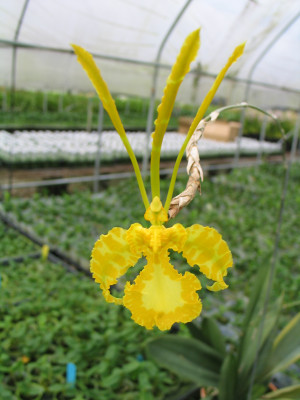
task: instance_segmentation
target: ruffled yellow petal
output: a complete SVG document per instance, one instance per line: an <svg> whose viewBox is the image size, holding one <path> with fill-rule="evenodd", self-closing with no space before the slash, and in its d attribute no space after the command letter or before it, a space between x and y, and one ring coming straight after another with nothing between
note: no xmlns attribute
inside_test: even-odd
<svg viewBox="0 0 300 400"><path fill-rule="evenodd" d="M138 253L144 252L145 248L145 247L150 239L149 236L149 230L145 228L140 224L138 223L133 223L128 230L126 235L126 239L129 245L130 249L133 253L140 252Z"/></svg>
<svg viewBox="0 0 300 400"><path fill-rule="evenodd" d="M164 249L163 251L167 253L168 243L168 229L163 226L152 226L148 229L144 228L138 223L131 225L128 231L127 235L127 239L129 244L132 251L141 251L146 256L151 257L152 253L161 252L163 247Z"/></svg>
<svg viewBox="0 0 300 400"><path fill-rule="evenodd" d="M216 291L214 292L226 289L229 286L223 281L221 282L216 282L210 286L207 286L207 290L208 289L211 291Z"/></svg>
<svg viewBox="0 0 300 400"><path fill-rule="evenodd" d="M167 252L168 248L178 252L182 251L187 235L185 228L180 224L176 224L170 228L166 228L163 226L152 226L148 229L144 228L140 224L136 223L132 224L127 233L127 240L130 246L130 249L134 252L143 252L145 256L147 255L151 255L152 252L157 253L155 252L162 251Z"/></svg>
<svg viewBox="0 0 300 400"><path fill-rule="evenodd" d="M164 330L170 329L175 322L188 322L194 319L200 314L202 306L200 300L196 291L202 289L199 280L192 274L187 272L183 275L179 274L170 264L167 252L162 252L147 259L148 263L133 284L127 283L124 292L123 304L131 311L133 320L137 323L149 329L156 325L159 329Z"/></svg>
<svg viewBox="0 0 300 400"><path fill-rule="evenodd" d="M191 266L198 265L202 273L206 275L208 278L217 282L212 285L207 287L209 290L216 291L224 289L228 287L222 278L227 275L227 269L232 267L233 262L231 253L227 243L223 240L221 235L214 229L209 227L204 227L200 225L194 225L186 229L187 237L183 250L183 255Z"/></svg>
<svg viewBox="0 0 300 400"><path fill-rule="evenodd" d="M176 224L169 228L167 230L167 248L173 250L177 252L181 252L183 249L187 236L186 229L180 224Z"/></svg>
<svg viewBox="0 0 300 400"><path fill-rule="evenodd" d="M141 257L141 253L137 252L132 252L127 241L126 234L127 236L127 231L119 227L115 227L106 235L101 235L98 241L96 242L92 251L92 256L90 265L90 269L96 282L99 283L105 298L108 302L113 302L116 304L122 304L122 300L111 295L109 290L112 285L116 284L119 277L125 274L129 267L134 266L138 259Z"/></svg>

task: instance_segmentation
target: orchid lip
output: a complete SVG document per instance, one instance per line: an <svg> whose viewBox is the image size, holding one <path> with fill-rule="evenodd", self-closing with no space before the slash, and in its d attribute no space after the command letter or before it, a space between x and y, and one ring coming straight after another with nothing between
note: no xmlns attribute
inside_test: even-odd
<svg viewBox="0 0 300 400"><path fill-rule="evenodd" d="M198 278L193 274L187 271L183 276L169 263L169 249L181 253L191 267L198 266L200 271L215 283L207 289L214 291L225 289L227 286L224 281L228 268L232 266L232 256L226 243L215 229L198 225L185 228L180 224L175 224L169 229L158 223L164 220L165 212L160 200L155 199L146 212L145 216L156 214L156 223L148 229L137 223L131 225L129 229L114 228L106 235L102 235L96 243L92 253L91 270L95 279L99 283L106 300L118 304L122 304L131 311L133 321L151 330L155 325L162 330L170 329L174 322L189 322L200 314L202 306L197 292L202 288ZM132 284L126 283L123 299L117 298L110 294L110 286L116 283L118 278L126 273L129 268L133 266L142 255L146 257L147 263ZM158 208L158 200L160 204Z"/></svg>

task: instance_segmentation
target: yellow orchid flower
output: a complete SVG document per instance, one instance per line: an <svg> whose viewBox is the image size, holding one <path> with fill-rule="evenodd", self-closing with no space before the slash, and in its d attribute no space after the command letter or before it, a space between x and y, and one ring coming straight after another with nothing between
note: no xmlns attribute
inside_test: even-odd
<svg viewBox="0 0 300 400"><path fill-rule="evenodd" d="M174 322L189 322L200 314L202 307L197 291L201 289L201 284L194 274L187 272L183 275L176 271L169 261L169 249L181 253L191 267L198 266L201 272L215 282L207 289L217 291L227 288L224 278L232 264L232 256L227 244L215 229L196 224L187 228L178 223L167 229L164 224L168 219L168 210L173 192L178 168L188 142L210 103L229 67L243 52L244 44L237 47L218 76L199 109L177 158L174 169L165 205L163 207L160 197L159 167L161 146L174 104L177 92L184 77L189 70L191 62L195 59L200 43L198 29L187 37L170 74L158 112L153 139L151 157L151 180L152 200L150 205L137 161L128 140L112 97L91 55L79 46L72 45L79 61L87 73L124 144L132 162L146 211L144 215L145 220L151 223L150 229L136 223L132 224L128 230L118 227L111 229L107 235L101 235L93 248L91 260L91 271L96 282L99 283L106 301L123 305L129 309L135 322L151 330L155 326L162 330L170 329ZM143 255L148 263L132 283L126 282L123 298L114 297L109 290Z"/></svg>
<svg viewBox="0 0 300 400"><path fill-rule="evenodd" d="M48 245L44 244L42 247L41 252L41 258L44 262L45 261L48 259L50 249Z"/></svg>

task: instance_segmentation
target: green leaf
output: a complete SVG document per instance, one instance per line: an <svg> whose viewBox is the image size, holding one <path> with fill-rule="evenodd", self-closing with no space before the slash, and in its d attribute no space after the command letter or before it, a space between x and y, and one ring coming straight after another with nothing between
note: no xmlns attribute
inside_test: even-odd
<svg viewBox="0 0 300 400"><path fill-rule="evenodd" d="M255 384L253 387L251 399L254 400L256 400L261 399L261 395L262 396L266 393L267 389L266 384Z"/></svg>
<svg viewBox="0 0 300 400"><path fill-rule="evenodd" d="M263 396L262 399L268 399L287 400L293 399L295 400L299 400L300 396L300 385L294 385L281 389L277 390L271 393L269 393Z"/></svg>
<svg viewBox="0 0 300 400"><path fill-rule="evenodd" d="M0 387L1 399L4 400L17 400L17 399L13 394L13 393L0 383Z"/></svg>
<svg viewBox="0 0 300 400"><path fill-rule="evenodd" d="M149 391L144 390L140 392L139 397L140 400L154 400L154 398L151 392Z"/></svg>
<svg viewBox="0 0 300 400"><path fill-rule="evenodd" d="M111 375L108 376L103 378L101 384L104 388L111 388L109 389L115 390L119 385L123 377L122 372L120 368L114 368L111 374Z"/></svg>
<svg viewBox="0 0 300 400"><path fill-rule="evenodd" d="M252 294L247 308L245 317L243 323L244 328L247 328L250 323L251 319L257 315L258 311L263 308L263 302L265 297L268 281L270 277L270 267L265 267L260 269L257 275L257 279L255 280L255 284L252 290Z"/></svg>
<svg viewBox="0 0 300 400"><path fill-rule="evenodd" d="M36 396L40 395L44 393L44 387L38 384L30 382L21 382L18 384L18 388L21 394L25 396Z"/></svg>
<svg viewBox="0 0 300 400"><path fill-rule="evenodd" d="M194 382L200 386L211 386L218 387L220 368L222 360L220 354L205 344L192 338L178 337L171 335L165 335L154 339L147 343L147 349L149 356L153 358L157 362L178 375L184 379Z"/></svg>
<svg viewBox="0 0 300 400"><path fill-rule="evenodd" d="M283 370L293 363L300 359L300 313L298 313L286 326L279 334L275 339L268 365L264 373L264 378L268 377L279 371Z"/></svg>
<svg viewBox="0 0 300 400"><path fill-rule="evenodd" d="M189 331L193 338L200 340L205 342L202 332L202 328L201 328L200 324L196 323L195 320L187 323L186 322L186 327L187 325Z"/></svg>
<svg viewBox="0 0 300 400"><path fill-rule="evenodd" d="M199 386L196 384L190 384L192 385L185 386L177 391L176 394L170 396L165 399L166 400L185 400L189 398L197 389L200 390Z"/></svg>
<svg viewBox="0 0 300 400"><path fill-rule="evenodd" d="M274 328L265 341L259 352L259 356L257 360L255 382L264 384L266 379L262 376L264 369L265 371L266 365L269 363L270 355L273 347L275 336L276 338L277 330L275 329Z"/></svg>
<svg viewBox="0 0 300 400"><path fill-rule="evenodd" d="M235 356L232 354L228 354L224 361L222 365L221 370L219 389L219 400L231 400L235 398L237 371L237 364Z"/></svg>
<svg viewBox="0 0 300 400"><path fill-rule="evenodd" d="M151 391L152 386L151 385L149 378L149 376L146 371L143 371L139 373L138 378L139 387L141 391Z"/></svg>
<svg viewBox="0 0 300 400"><path fill-rule="evenodd" d="M249 326L244 329L244 336L239 347L239 357L238 368L239 372L238 383L239 388L245 388L255 360L257 352L257 350L260 358L262 354L262 350L273 331L276 327L282 302L279 298L270 311L268 311L264 317L263 326L263 331L261 337L261 342L259 345L258 343L260 332L260 326L263 316L263 308L260 309L257 315L253 315L249 322ZM264 352L264 358L270 356ZM262 358L259 362L263 362Z"/></svg>
<svg viewBox="0 0 300 400"><path fill-rule="evenodd" d="M51 393L58 393L63 392L66 387L66 385L62 383L57 383L53 384L48 387L48 391Z"/></svg>
<svg viewBox="0 0 300 400"><path fill-rule="evenodd" d="M124 365L122 369L123 372L128 375L130 374L131 376L137 371L141 368L141 362L134 360Z"/></svg>
<svg viewBox="0 0 300 400"><path fill-rule="evenodd" d="M226 355L226 348L225 339L223 335L218 326L217 322L212 318L204 318L202 324L202 330L204 342L211 346L212 347L222 355Z"/></svg>

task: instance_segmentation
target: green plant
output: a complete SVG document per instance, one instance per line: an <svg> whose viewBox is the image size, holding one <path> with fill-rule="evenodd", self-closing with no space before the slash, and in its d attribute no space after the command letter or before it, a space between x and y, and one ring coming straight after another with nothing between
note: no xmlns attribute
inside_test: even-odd
<svg viewBox="0 0 300 400"><path fill-rule="evenodd" d="M143 342L156 332L147 333L128 318L128 311L111 306L102 299L97 288L89 278L82 275L66 272L62 266L46 261L25 259L23 263L12 263L7 266L0 265L0 273L2 285L0 291L0 400L38 399L43 400L73 399L100 400L162 400L173 390L177 390L182 383L175 376L144 357ZM77 367L77 380L74 388L67 387L65 375L67 362L74 362ZM18 251L18 244L16 240L13 244Z"/></svg>
<svg viewBox="0 0 300 400"><path fill-rule="evenodd" d="M277 207L273 199L280 196L278 178L283 172L282 166L266 164L256 168L237 169L229 174L222 173L211 180L206 176L205 189L201 196L196 196L190 206L181 210L177 217L178 222L187 226L200 216L204 225L212 224L215 228L224 232L224 237L230 244L233 254L235 266L231 273L231 287L230 293L233 297L226 301L241 299L242 295L249 296L257 265L265 265L271 254L274 218ZM25 224L28 230L41 234L40 238L53 247L68 248L69 255L73 258L81 257L87 263L92 246L99 234L107 231L117 224L125 228L129 227L132 220L142 223L143 205L136 200L139 194L134 179L111 183L99 196L94 196L88 191L49 197L37 195L30 199L14 198L7 198L3 205L4 210L20 223ZM300 228L300 203L299 170L296 164L291 171L291 188L288 192L277 271L277 276L272 293L275 299L285 292L284 316L297 311L295 302L300 302L298 267L300 259L299 255L300 237L298 233ZM213 308L213 315L221 321L224 317L218 310L219 304L213 303L206 297L202 300L211 302L204 306ZM177 194L185 188L186 178L182 175L177 182ZM11 254L13 250L4 247L4 240L0 241L3 258ZM161 180L162 195L166 196L169 181ZM183 257L178 257L177 266L182 269L185 263ZM224 299L220 298L218 302L224 305ZM235 307L230 305L230 309L236 313Z"/></svg>
<svg viewBox="0 0 300 400"><path fill-rule="evenodd" d="M259 272L245 316L240 338L228 346L214 318L204 318L200 326L194 322L188 324L192 338L186 338L169 335L155 338L149 341L147 345L148 354L156 361L181 377L199 386L212 387L218 389L213 398L220 400L243 400L274 399L283 400L300 398L300 384L278 390L273 393L267 393L267 384L273 374L283 370L293 363L300 359L300 312L278 333L279 318L282 307L282 298L280 298L271 305L265 314L265 301L270 275L270 268L264 268Z"/></svg>

